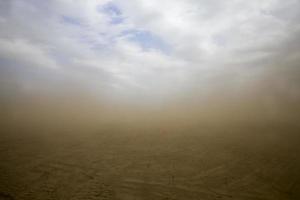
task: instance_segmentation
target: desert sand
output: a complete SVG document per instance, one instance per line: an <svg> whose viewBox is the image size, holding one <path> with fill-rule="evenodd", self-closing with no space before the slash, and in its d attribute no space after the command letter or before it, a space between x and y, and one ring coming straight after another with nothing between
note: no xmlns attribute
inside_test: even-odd
<svg viewBox="0 0 300 200"><path fill-rule="evenodd" d="M292 127L286 124L277 124L226 126L222 127L198 125L189 125L184 127L168 128L161 126L133 126L121 124L103 124L95 131L85 132L81 130L66 129L50 132L40 127L10 127L2 131L0 139L1 148L0 153L0 199L9 200L18 200L97 199L117 199L124 200L147 199L151 200L168 199L201 199L205 200L220 199L245 200L284 200L300 198L300 152L298 127Z"/></svg>

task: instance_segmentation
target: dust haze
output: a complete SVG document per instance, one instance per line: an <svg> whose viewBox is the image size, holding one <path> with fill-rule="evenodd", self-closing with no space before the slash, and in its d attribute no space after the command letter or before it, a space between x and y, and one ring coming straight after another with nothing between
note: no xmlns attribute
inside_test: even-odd
<svg viewBox="0 0 300 200"><path fill-rule="evenodd" d="M47 88L25 91L12 84L2 84L3 89L1 105L2 109L1 122L1 155L0 198L6 199L217 199L299 199L299 123L299 98L290 94L288 85L278 86L277 80L289 81L293 74L273 73L264 74L260 80L254 81L240 88L231 83L228 77L223 76L221 80L224 84L212 86L207 94L200 94L195 88L182 94L177 94L163 101L128 99L118 99L96 95L74 83L55 83L63 85L55 90ZM296 82L294 87L300 86Z"/></svg>
<svg viewBox="0 0 300 200"><path fill-rule="evenodd" d="M215 199L234 200L295 200L300 198L300 124L300 73L299 24L300 16L297 1L255 1L251 2L189 1L174 2L170 1L124 1L113 0L81 2L51 1L46 2L14 0L0 2L0 199L9 200L73 199L142 200L185 200L196 199L211 200Z"/></svg>

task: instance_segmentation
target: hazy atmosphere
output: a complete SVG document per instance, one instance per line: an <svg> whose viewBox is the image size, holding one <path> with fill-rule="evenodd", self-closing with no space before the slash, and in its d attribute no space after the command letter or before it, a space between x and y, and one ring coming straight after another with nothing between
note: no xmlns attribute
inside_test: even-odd
<svg viewBox="0 0 300 200"><path fill-rule="evenodd" d="M300 0L227 0L125 0L0 0L0 199L38 199L104 199L133 200L186 199L287 200L300 198L300 72Z"/></svg>

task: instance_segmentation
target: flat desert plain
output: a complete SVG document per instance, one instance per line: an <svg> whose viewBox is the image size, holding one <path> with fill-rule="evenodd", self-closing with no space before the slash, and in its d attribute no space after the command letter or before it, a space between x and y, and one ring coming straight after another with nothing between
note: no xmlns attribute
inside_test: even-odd
<svg viewBox="0 0 300 200"><path fill-rule="evenodd" d="M161 126L138 126L114 124L101 124L96 131L88 131L64 128L60 130L52 130L41 127L8 127L1 131L0 144L0 200L97 200L138 200L142 199L153 200L190 200L194 199L205 200L279 200L300 199L300 144L299 127L279 123L262 125L216 126L193 125L168 128Z"/></svg>

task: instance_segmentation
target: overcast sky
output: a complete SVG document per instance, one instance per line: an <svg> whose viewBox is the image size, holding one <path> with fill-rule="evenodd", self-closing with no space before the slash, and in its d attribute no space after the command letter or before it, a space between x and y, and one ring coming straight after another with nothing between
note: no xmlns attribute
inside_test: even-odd
<svg viewBox="0 0 300 200"><path fill-rule="evenodd" d="M182 0L71 0L0 0L0 47L1 93L8 93L14 88L25 91L67 88L73 86L87 88L95 94L119 97L129 97L151 99L162 98L191 91L204 94L216 87L227 85L231 87L243 87L252 86L262 80L267 80L275 74L270 86L276 84L288 95L299 98L300 18L300 0Z"/></svg>

